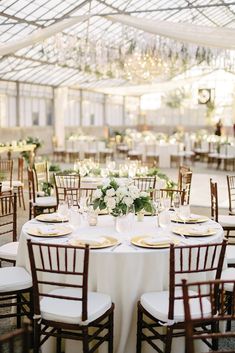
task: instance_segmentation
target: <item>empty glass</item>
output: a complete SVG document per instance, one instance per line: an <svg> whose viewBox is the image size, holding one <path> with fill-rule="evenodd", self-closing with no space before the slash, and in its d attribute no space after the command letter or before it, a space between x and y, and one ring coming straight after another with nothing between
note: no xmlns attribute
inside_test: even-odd
<svg viewBox="0 0 235 353"><path fill-rule="evenodd" d="M63 223L63 221L68 219L69 209L67 201L61 201L58 206L57 211L57 213L61 220Z"/></svg>
<svg viewBox="0 0 235 353"><path fill-rule="evenodd" d="M181 219L185 222L189 220L191 214L190 211L190 205L180 205L179 210L179 215Z"/></svg>
<svg viewBox="0 0 235 353"><path fill-rule="evenodd" d="M169 212L167 211L169 210L166 210L162 211L159 215L159 226L162 228L166 228L170 225L171 221Z"/></svg>

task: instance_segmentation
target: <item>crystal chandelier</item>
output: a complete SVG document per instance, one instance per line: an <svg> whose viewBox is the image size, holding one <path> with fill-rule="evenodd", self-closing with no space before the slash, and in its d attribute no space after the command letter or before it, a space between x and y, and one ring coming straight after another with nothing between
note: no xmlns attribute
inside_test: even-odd
<svg viewBox="0 0 235 353"><path fill-rule="evenodd" d="M166 62L159 56L153 56L148 53L135 52L127 57L124 63L124 69L127 80L133 81L138 83L145 82L151 82L155 79L160 75L164 75L168 73L169 68Z"/></svg>

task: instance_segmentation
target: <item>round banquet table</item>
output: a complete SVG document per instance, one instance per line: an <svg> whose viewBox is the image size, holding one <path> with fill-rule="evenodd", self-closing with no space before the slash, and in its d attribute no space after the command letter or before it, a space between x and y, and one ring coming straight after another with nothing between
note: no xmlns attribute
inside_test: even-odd
<svg viewBox="0 0 235 353"><path fill-rule="evenodd" d="M17 265L22 266L30 271L29 261L27 247L27 238L31 238L34 241L53 243L69 243L70 240L79 236L84 235L97 237L102 236L111 236L116 238L121 242L120 246L103 249L94 249L90 251L89 278L89 290L96 291L109 294L115 304L114 320L114 353L135 353L136 337L136 304L142 294L149 291L159 291L168 289L168 276L169 248L163 249L154 249L135 247L130 242L130 237L140 235L156 236L159 232L156 226L156 217L145 216L143 222L134 221L131 234L120 234L116 232L114 225L114 219L110 216L98 216L98 226L89 226L84 218L79 227L68 236L54 238L32 237L27 232L31 226L42 223L34 219L24 224L21 233L19 241L19 249L17 259ZM208 219L203 225L215 229L215 234L210 236L203 237L183 238L172 233L171 230L175 224L173 223L163 232L171 238L177 240L181 246L188 245L217 242L222 241L223 235L223 231L220 225ZM65 343L66 353L74 353L78 351L78 341L67 341ZM143 346L143 353L150 353L154 352L150 346L144 343ZM182 344L179 351L179 345L173 342L173 352L182 353ZM48 352L52 353L52 348L46 350L44 346L43 352ZM99 349L99 352L107 352L106 347ZM201 275L200 280L207 279ZM203 227L198 224L193 227Z"/></svg>

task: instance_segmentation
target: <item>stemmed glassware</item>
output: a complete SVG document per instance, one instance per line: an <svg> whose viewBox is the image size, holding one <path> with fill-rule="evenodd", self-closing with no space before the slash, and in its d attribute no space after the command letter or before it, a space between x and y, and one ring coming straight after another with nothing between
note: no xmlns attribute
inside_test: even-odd
<svg viewBox="0 0 235 353"><path fill-rule="evenodd" d="M69 208L68 203L65 199L64 201L60 201L58 205L57 212L58 215L61 220L62 223L63 221L68 219L69 212Z"/></svg>
<svg viewBox="0 0 235 353"><path fill-rule="evenodd" d="M159 215L161 208L161 202L160 198L155 198L157 199L154 199L153 203L154 207L157 220L157 227L159 227Z"/></svg>

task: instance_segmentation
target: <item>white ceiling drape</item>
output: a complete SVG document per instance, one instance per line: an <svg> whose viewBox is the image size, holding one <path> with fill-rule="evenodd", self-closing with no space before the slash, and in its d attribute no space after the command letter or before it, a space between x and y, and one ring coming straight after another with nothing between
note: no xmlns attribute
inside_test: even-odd
<svg viewBox="0 0 235 353"><path fill-rule="evenodd" d="M225 49L235 50L235 29L226 28L218 27L209 27L191 24L189 23L174 23L167 21L153 20L126 15L112 15L106 17L113 22L118 22L138 29L146 32L162 36L189 43L193 43L202 46Z"/></svg>
<svg viewBox="0 0 235 353"><path fill-rule="evenodd" d="M118 22L137 29L150 33L171 38L177 40L189 43L193 43L202 46L235 50L235 29L224 28L220 27L218 28L201 26L188 23L174 23L167 21L152 20L126 15L110 15L105 17L113 22ZM10 42L0 45L0 56L8 55L16 52L28 46L33 45L70 27L86 20L93 15L86 15L82 16L77 16L62 20L46 28L36 30L35 32L21 39L14 40Z"/></svg>
<svg viewBox="0 0 235 353"><path fill-rule="evenodd" d="M64 30L65 29L77 24L77 23L82 22L88 19L90 17L86 15L83 16L77 16L62 20L50 26L46 27L42 29L39 29L25 37L21 39L14 40L6 43L7 44L0 45L0 56L8 55L16 52L21 49L22 49L31 45L37 44L37 43L50 37Z"/></svg>

